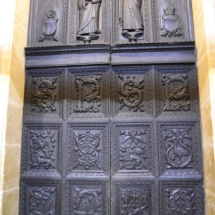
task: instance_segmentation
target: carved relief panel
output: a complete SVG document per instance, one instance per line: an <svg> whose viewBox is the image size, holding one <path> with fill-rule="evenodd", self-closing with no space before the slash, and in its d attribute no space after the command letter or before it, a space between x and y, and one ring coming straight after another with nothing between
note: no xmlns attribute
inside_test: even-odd
<svg viewBox="0 0 215 215"><path fill-rule="evenodd" d="M69 124L68 131L67 159L67 171L74 175L78 174L82 174L86 175L87 174L94 173L98 175L104 174L108 175L109 165L109 141L108 132L109 134L108 128L108 124L97 123L93 124L85 123L77 123L75 124Z"/></svg>
<svg viewBox="0 0 215 215"><path fill-rule="evenodd" d="M111 199L112 209L111 214L125 215L130 214L139 214L143 215L154 214L157 208L155 204L154 203L155 199L153 198L155 197L154 188L153 182L145 181L141 180L125 181L127 182L120 180L122 181L113 181L112 190L113 196Z"/></svg>
<svg viewBox="0 0 215 215"><path fill-rule="evenodd" d="M63 109L62 99L63 95L63 84L62 86L63 78L63 70L49 69L45 70L28 70L26 80L25 100L26 106L25 104L24 113L25 113L24 117L30 119L54 118L61 118Z"/></svg>
<svg viewBox="0 0 215 215"><path fill-rule="evenodd" d="M60 186L59 181L47 180L23 180L21 183L20 194L21 194L20 198L20 202L25 202L25 205L22 204L19 210L19 214L27 214L31 215L42 214L46 215L50 214L51 215L55 215L60 214L61 205L60 202Z"/></svg>
<svg viewBox="0 0 215 215"><path fill-rule="evenodd" d="M199 139L200 141L200 130L198 122L164 122L162 123L158 123L159 135L158 140L159 138L159 160L160 174L167 176L181 176L185 177L191 175L202 175L201 145Z"/></svg>
<svg viewBox="0 0 215 215"><path fill-rule="evenodd" d="M203 192L202 183L193 181L192 182L188 181L189 182L160 182L160 214L175 215L181 214L194 215L200 215L204 214L204 199L202 198Z"/></svg>
<svg viewBox="0 0 215 215"><path fill-rule="evenodd" d="M45 0L47 1L41 0L33 0L31 4L30 20L29 31L28 42L28 46L49 46L66 44L66 36L67 32L66 28L67 24L67 20L68 0Z"/></svg>
<svg viewBox="0 0 215 215"><path fill-rule="evenodd" d="M62 124L37 124L24 124L23 138L24 137L22 149L22 174L33 175L59 175L61 172L61 165L62 131Z"/></svg>
<svg viewBox="0 0 215 215"><path fill-rule="evenodd" d="M178 66L161 67L163 66L157 68L157 72L158 70L157 77L157 107L159 116L181 116L179 117L186 116L198 116L198 105L197 100L198 96L197 87L197 81L194 75L195 71L194 67Z"/></svg>
<svg viewBox="0 0 215 215"><path fill-rule="evenodd" d="M113 80L112 85L112 102L113 100L112 109L112 115L115 117L126 117L124 118L131 117L137 117L152 116L152 103L151 78L151 74L148 67L133 67L126 67L114 68L111 79Z"/></svg>
<svg viewBox="0 0 215 215"><path fill-rule="evenodd" d="M69 113L69 117L74 118L102 118L107 117L108 111L108 97L109 93L108 82L109 84L108 68L95 67L90 69L73 69L69 70L69 85L68 90L69 98L68 105Z"/></svg>
<svg viewBox="0 0 215 215"><path fill-rule="evenodd" d="M192 41L194 40L192 23L192 17L191 4L190 0L181 1L173 0L155 0L152 2L152 6L155 7L156 15L157 16L153 16L154 36L154 41L167 41L171 42L178 41Z"/></svg>
<svg viewBox="0 0 215 215"><path fill-rule="evenodd" d="M108 200L109 190L109 186L107 182L102 181L98 182L92 181L80 181L75 180L77 181L67 181L66 184L66 208L65 213L66 215L75 214L93 214L98 215L109 214Z"/></svg>

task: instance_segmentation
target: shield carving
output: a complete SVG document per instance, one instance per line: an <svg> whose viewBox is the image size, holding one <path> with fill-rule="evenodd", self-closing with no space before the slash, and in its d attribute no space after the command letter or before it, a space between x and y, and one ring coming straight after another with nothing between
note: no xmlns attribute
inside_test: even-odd
<svg viewBox="0 0 215 215"><path fill-rule="evenodd" d="M171 32L175 31L178 27L179 23L178 17L176 16L165 16L163 17L164 21L164 28L166 31Z"/></svg>
<svg viewBox="0 0 215 215"><path fill-rule="evenodd" d="M55 19L45 19L44 22L43 28L43 32L47 35L52 35L56 32L57 28L57 21L59 20Z"/></svg>

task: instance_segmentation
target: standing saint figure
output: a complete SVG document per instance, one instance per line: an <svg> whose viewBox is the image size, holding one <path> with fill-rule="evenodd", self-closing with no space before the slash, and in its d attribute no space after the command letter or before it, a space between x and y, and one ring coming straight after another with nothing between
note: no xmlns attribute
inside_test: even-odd
<svg viewBox="0 0 215 215"><path fill-rule="evenodd" d="M98 34L102 33L101 32L99 29L99 13L101 2L101 0L79 0L79 28L78 32L77 39L82 40L84 40L84 42L94 40L99 38Z"/></svg>
<svg viewBox="0 0 215 215"><path fill-rule="evenodd" d="M135 40L138 38L136 37L142 36L144 27L143 24L143 20L142 16L141 11L142 0L122 0L123 7L122 14L122 31L123 29L122 35L128 38L129 38L130 42L131 40Z"/></svg>

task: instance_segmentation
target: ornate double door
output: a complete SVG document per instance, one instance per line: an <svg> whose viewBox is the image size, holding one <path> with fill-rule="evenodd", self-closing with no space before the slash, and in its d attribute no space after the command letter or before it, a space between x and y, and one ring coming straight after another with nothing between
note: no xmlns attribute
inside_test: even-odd
<svg viewBox="0 0 215 215"><path fill-rule="evenodd" d="M204 208L201 138L197 73L195 66L195 50L193 34L191 5L189 0L138 0L91 1L63 0L32 0L30 18L28 47L25 51L26 59L26 75L21 167L20 198L20 215L204 215Z"/></svg>

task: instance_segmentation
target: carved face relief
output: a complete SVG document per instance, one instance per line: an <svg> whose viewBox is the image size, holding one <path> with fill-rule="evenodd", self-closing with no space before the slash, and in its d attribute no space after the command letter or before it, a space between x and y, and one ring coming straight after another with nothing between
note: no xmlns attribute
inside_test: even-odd
<svg viewBox="0 0 215 215"><path fill-rule="evenodd" d="M166 203L165 201L166 207L166 213L164 214L171 215L180 215L178 214L185 215L194 215L196 210L195 201L195 192L193 188L182 187L174 188L170 187L172 188L167 188L165 189L166 195Z"/></svg>
<svg viewBox="0 0 215 215"><path fill-rule="evenodd" d="M76 77L75 81L76 91L76 103L75 110L73 110L77 113L95 113L100 112L101 108L101 81L102 77L100 76L78 76L80 77Z"/></svg>
<svg viewBox="0 0 215 215"><path fill-rule="evenodd" d="M85 131L74 131L74 135L75 145L74 150L75 154L74 163L73 169L83 169L87 170L96 169L101 169L101 152L102 154L101 145L101 141L102 131L94 131L87 130Z"/></svg>
<svg viewBox="0 0 215 215"><path fill-rule="evenodd" d="M143 112L144 112L145 109L144 104L144 78L138 76L140 75L132 76L132 77L129 75L120 75L122 74L118 75L118 81L119 85L118 89L119 95L119 105L120 103L119 109L122 111L128 110L134 112L138 112L136 111Z"/></svg>
<svg viewBox="0 0 215 215"><path fill-rule="evenodd" d="M37 170L46 169L56 169L56 165L57 145L57 138L58 134L57 130L47 129L49 130L38 131L32 130L30 131L29 148L30 155L29 158L29 168L32 169L39 169Z"/></svg>
<svg viewBox="0 0 215 215"><path fill-rule="evenodd" d="M102 191L101 187L86 187L82 186L80 187L73 187L72 192L72 206L73 204L72 210L74 214L78 214L95 215L102 215Z"/></svg>
<svg viewBox="0 0 215 215"><path fill-rule="evenodd" d="M171 129L169 128L165 128L164 131L165 154L166 164L166 168L169 169L175 169L192 168L193 166L192 144L192 132L191 128L175 128Z"/></svg>
<svg viewBox="0 0 215 215"><path fill-rule="evenodd" d="M136 187L129 187L125 188L121 188L120 191L120 200L121 204L120 205L120 209L119 214L122 215L135 214L139 214L148 215L149 213L149 197L148 190Z"/></svg>
<svg viewBox="0 0 215 215"><path fill-rule="evenodd" d="M56 193L56 189L55 187L47 186L43 186L39 187L29 187L29 195L30 193L29 200L29 210L28 214L33 215L56 215L55 210Z"/></svg>
<svg viewBox="0 0 215 215"><path fill-rule="evenodd" d="M120 130L119 133L119 143L120 165L120 170L140 170L147 169L148 167L148 150L147 133L147 128L139 130L134 129L126 130Z"/></svg>
<svg viewBox="0 0 215 215"><path fill-rule="evenodd" d="M189 99L190 99L189 85L189 81L188 74L184 73L180 73L182 74L163 74L161 80L162 84L163 98L164 99L163 104L163 110L166 111L190 111L190 103Z"/></svg>
<svg viewBox="0 0 215 215"><path fill-rule="evenodd" d="M46 77L39 77L33 79L33 92L32 99L33 103L32 110L34 112L40 113L38 112L55 112L56 110L56 104L57 92L57 88L58 78L56 77L50 77L52 78Z"/></svg>

